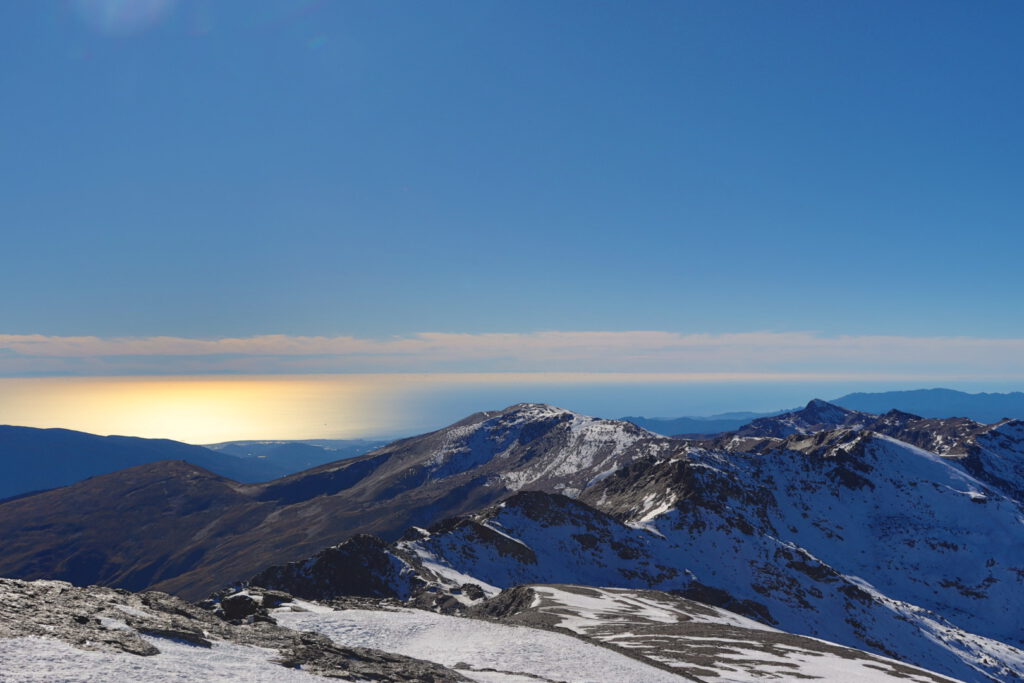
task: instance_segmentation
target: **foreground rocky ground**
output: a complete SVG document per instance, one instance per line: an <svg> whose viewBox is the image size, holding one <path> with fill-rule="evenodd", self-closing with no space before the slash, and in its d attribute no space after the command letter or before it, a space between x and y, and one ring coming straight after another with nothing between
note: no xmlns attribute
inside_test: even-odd
<svg viewBox="0 0 1024 683"><path fill-rule="evenodd" d="M181 660L198 660L205 680L291 680L289 669L299 674L296 679L312 678L308 674L346 680L447 682L467 680L459 673L437 664L367 648L339 646L323 635L284 628L266 616L266 608L291 598L275 593L235 599L238 618L230 620L169 595L157 592L134 593L98 587L78 588L64 582L0 579L0 648L3 680L114 680L142 673L145 680L165 680L188 671ZM120 656L95 657L81 656L74 650ZM255 613L249 607L259 604Z"/></svg>

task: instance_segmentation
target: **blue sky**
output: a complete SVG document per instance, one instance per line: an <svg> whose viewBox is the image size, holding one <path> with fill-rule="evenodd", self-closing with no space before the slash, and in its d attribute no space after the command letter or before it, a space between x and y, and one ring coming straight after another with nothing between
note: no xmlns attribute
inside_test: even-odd
<svg viewBox="0 0 1024 683"><path fill-rule="evenodd" d="M1024 374L1020 309L1024 160L1024 60L1018 44L1024 9L1020 3L912 2L305 2L169 0L0 2L0 221L5 231L0 263L0 374L149 374L162 372L551 371L914 373L985 378ZM279 346L251 355L245 349L169 350L152 338L258 343L271 334ZM645 336L598 342L578 336L568 353L560 340L531 356L540 333L669 334L664 344ZM678 355L705 334L733 355ZM438 353L415 346L427 334L451 335ZM310 346L304 363L282 362L296 344ZM25 339L44 340L41 354L25 349ZM914 339L935 353L915 358ZM867 351L851 360L847 339ZM398 338L413 349L383 348Z"/></svg>

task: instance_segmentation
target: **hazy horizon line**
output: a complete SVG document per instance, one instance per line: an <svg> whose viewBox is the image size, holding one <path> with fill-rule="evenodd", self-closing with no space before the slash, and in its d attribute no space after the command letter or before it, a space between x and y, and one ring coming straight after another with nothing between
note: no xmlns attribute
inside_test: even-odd
<svg viewBox="0 0 1024 683"><path fill-rule="evenodd" d="M683 333L649 330L609 332L451 333L424 332L378 339L349 336L305 336L276 334L206 339L168 336L120 337L0 334L0 377L59 377L360 374L506 374L527 373L702 376L721 382L734 377L749 381L762 377L775 381L856 379L875 380L888 377L896 381L992 381L1024 378L1024 338L857 335L826 335L814 332Z"/></svg>

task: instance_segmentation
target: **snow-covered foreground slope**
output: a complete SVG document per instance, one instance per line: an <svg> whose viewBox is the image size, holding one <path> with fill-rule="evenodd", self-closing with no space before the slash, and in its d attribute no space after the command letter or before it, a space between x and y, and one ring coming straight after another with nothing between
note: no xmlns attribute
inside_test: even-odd
<svg viewBox="0 0 1024 683"><path fill-rule="evenodd" d="M735 614L657 592L586 588L577 586L532 586L513 589L471 611L490 620L442 615L415 609L290 611L287 606L274 611L274 617L289 628L320 632L341 645L386 650L452 667L472 680L487 681L655 682L684 680L715 681L798 680L813 681L947 683L952 680L918 668L856 650L784 633Z"/></svg>
<svg viewBox="0 0 1024 683"><path fill-rule="evenodd" d="M322 677L299 670L285 668L271 661L279 654L276 650L218 642L207 649L170 640L152 637L145 639L159 649L159 654L146 657L123 652L101 652L82 650L57 639L42 637L0 639L0 681L15 683L121 682L134 681L153 683L196 681L216 682L293 683L313 683L325 681Z"/></svg>
<svg viewBox="0 0 1024 683"><path fill-rule="evenodd" d="M680 677L613 651L563 634L522 626L513 626L460 617L442 615L414 609L295 612L279 609L273 613L278 622L293 629L314 631L327 636L340 645L384 650L439 663L454 668L471 680L512 682L545 680L602 683L609 681L663 683L676 683Z"/></svg>

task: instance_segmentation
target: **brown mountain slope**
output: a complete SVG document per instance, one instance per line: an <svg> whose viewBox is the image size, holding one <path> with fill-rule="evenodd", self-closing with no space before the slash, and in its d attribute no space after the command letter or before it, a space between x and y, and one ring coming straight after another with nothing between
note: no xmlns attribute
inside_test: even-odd
<svg viewBox="0 0 1024 683"><path fill-rule="evenodd" d="M497 412L479 413L442 430L398 442L361 457L337 462L264 484L241 485L182 462L163 462L96 477L72 486L0 504L0 536L6 544L0 557L0 575L18 578L57 578L81 585L93 583L135 589L151 587L194 599L235 580L245 579L266 566L296 560L358 533L373 533L392 539L410 526L427 526L436 520L478 509L521 487L572 493L620 466L666 446L666 441L628 423L595 419L543 405L525 404Z"/></svg>
<svg viewBox="0 0 1024 683"><path fill-rule="evenodd" d="M130 468L29 497L14 500L0 506L0 538L4 539L0 562L0 575L29 579L46 578L70 580L80 585L97 584L116 586L137 590L161 581L203 561L204 555L215 547L220 539L249 531L273 508L271 504L255 501L245 493L246 487L182 461L164 461Z"/></svg>

